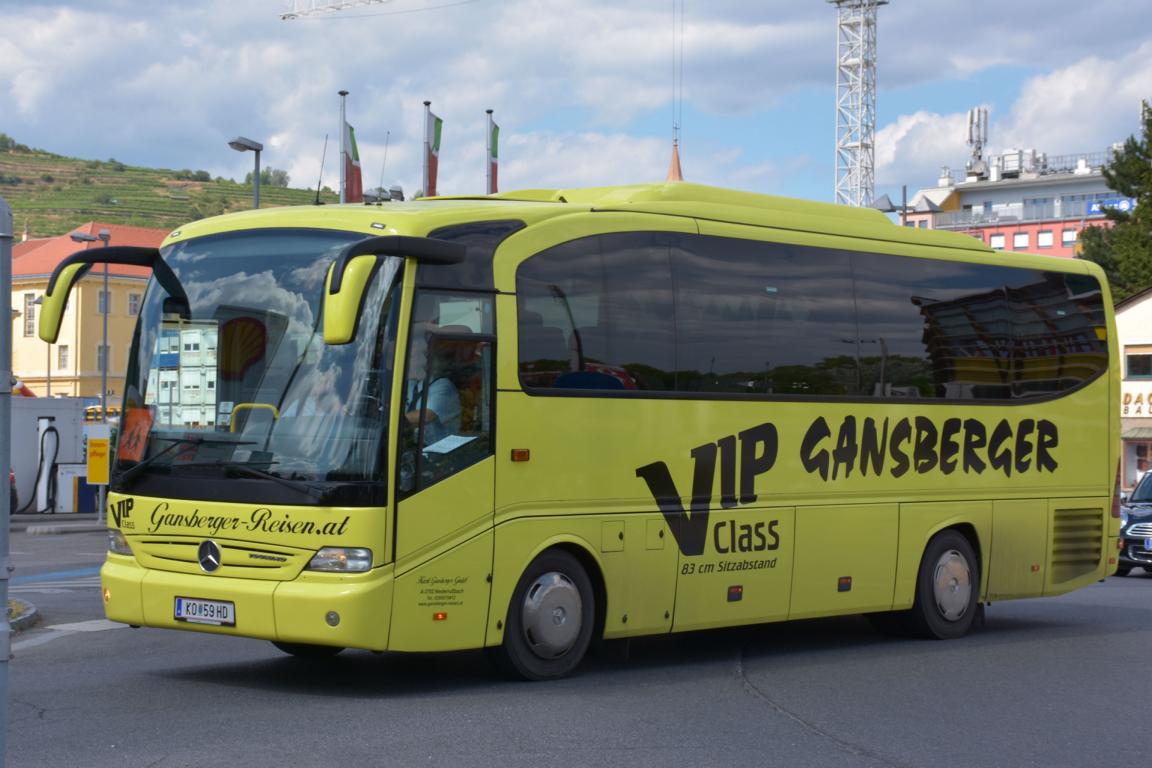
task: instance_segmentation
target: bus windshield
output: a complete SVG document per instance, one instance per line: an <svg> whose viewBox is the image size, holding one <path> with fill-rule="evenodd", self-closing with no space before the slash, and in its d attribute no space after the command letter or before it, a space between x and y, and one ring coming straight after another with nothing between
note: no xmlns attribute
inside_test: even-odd
<svg viewBox="0 0 1152 768"><path fill-rule="evenodd" d="M323 342L320 310L327 271L340 250L363 234L295 229L246 231L191 240L168 247L162 255L180 280L188 301L171 296L153 280L143 303L130 355L113 485L121 491L171 497L242 501L270 496L295 504L380 503L379 493L365 492L364 486L376 486L385 457L388 393L392 375L402 259L384 258L366 293L363 313L355 339L348 345L330 346ZM204 482L224 477L246 479L227 483Z"/></svg>

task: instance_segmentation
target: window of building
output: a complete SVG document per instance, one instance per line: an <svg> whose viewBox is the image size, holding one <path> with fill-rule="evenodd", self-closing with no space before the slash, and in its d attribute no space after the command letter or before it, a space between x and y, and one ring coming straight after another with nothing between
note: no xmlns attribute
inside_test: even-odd
<svg viewBox="0 0 1152 768"><path fill-rule="evenodd" d="M1054 244L1054 236L1052 230L1042 230L1037 233L1037 248L1051 248Z"/></svg>
<svg viewBox="0 0 1152 768"><path fill-rule="evenodd" d="M97 366L99 371L107 371L110 366L110 347L106 345L98 345L97 349L98 355Z"/></svg>
<svg viewBox="0 0 1152 768"><path fill-rule="evenodd" d="M1152 379L1152 348L1128 347L1125 351L1125 378L1130 379Z"/></svg>
<svg viewBox="0 0 1152 768"><path fill-rule="evenodd" d="M1024 249L1029 247L1029 233L1025 232L1018 232L1013 234L1013 245L1014 249Z"/></svg>
<svg viewBox="0 0 1152 768"><path fill-rule="evenodd" d="M70 364L69 353L69 345L57 345L57 367L61 370L67 370Z"/></svg>
<svg viewBox="0 0 1152 768"><path fill-rule="evenodd" d="M141 301L141 293L128 293L128 311L129 315L134 316L138 315Z"/></svg>
<svg viewBox="0 0 1152 768"><path fill-rule="evenodd" d="M23 336L28 337L36 335L36 295L33 293L24 293L24 309L23 313L24 323L24 329Z"/></svg>
<svg viewBox="0 0 1152 768"><path fill-rule="evenodd" d="M1074 229L1064 229L1062 232L1062 244L1065 246L1073 246L1076 242L1078 238L1078 232Z"/></svg>
<svg viewBox="0 0 1152 768"><path fill-rule="evenodd" d="M1005 249L1005 234L991 234L989 238L989 246L993 249Z"/></svg>
<svg viewBox="0 0 1152 768"><path fill-rule="evenodd" d="M110 293L102 290L98 294L98 312L102 314L109 311Z"/></svg>
<svg viewBox="0 0 1152 768"><path fill-rule="evenodd" d="M1050 219L1055 217L1055 202L1054 198L1049 197L1045 198L1023 199L1023 214L1026 219Z"/></svg>

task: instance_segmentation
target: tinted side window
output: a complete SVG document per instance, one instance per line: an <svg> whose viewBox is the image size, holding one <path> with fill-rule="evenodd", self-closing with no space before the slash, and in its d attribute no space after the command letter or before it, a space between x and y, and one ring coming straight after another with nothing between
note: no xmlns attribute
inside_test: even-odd
<svg viewBox="0 0 1152 768"><path fill-rule="evenodd" d="M1031 272L1032 280L1009 293L1016 324L1016 362L1013 394L1018 398L1046 396L1073 388L1106 371L1108 366L1108 351L1103 293L1098 283L1089 276L1044 272Z"/></svg>
<svg viewBox="0 0 1152 768"><path fill-rule="evenodd" d="M629 233L580 239L543 252L522 264L518 277L520 379L524 387L859 398L876 397L962 400L1023 399L1049 396L1074 388L1108 370L1108 354L1102 290L1092 277L1004 266L962 263L705 236Z"/></svg>
<svg viewBox="0 0 1152 768"><path fill-rule="evenodd" d="M1005 292L1012 269L874 254L853 254L853 266L856 284L856 301L861 320L862 368L866 394L884 397L920 397L958 399L1011 397L1013 327Z"/></svg>
<svg viewBox="0 0 1152 768"><path fill-rule="evenodd" d="M421 287L454 288L469 290L494 290L492 263L493 254L504 239L525 226L523 222L517 220L476 222L440 228L429 233L427 237L462 243L467 247L463 263L448 265L421 264L417 272L417 284Z"/></svg>
<svg viewBox="0 0 1152 768"><path fill-rule="evenodd" d="M842 252L706 236L684 238L687 247L673 250L678 367L676 386L678 391L758 394L849 395L859 392L855 319L848 255Z"/></svg>
<svg viewBox="0 0 1152 768"><path fill-rule="evenodd" d="M1073 388L1107 370L1107 348L1102 291L1092 278L1019 268L946 262L876 254L853 255L857 307L860 314L861 368L867 394L895 397L915 396L962 400L1046 397ZM879 346L879 356L869 356L868 344Z"/></svg>
<svg viewBox="0 0 1152 768"><path fill-rule="evenodd" d="M655 233L625 233L579 239L539 253L521 266L517 277L520 378L523 386L609 390L671 390L674 381L675 359L671 279L669 264L670 238Z"/></svg>

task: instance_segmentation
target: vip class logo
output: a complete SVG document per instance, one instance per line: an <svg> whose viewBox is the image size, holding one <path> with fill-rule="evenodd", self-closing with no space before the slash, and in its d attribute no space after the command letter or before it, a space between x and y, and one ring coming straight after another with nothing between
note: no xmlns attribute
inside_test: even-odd
<svg viewBox="0 0 1152 768"><path fill-rule="evenodd" d="M778 456L779 440L777 428L771 422L760 425L694 448L690 453L694 461L690 514L685 511L681 498L666 462L659 461L637 468L636 475L645 481L684 556L702 555L708 540L710 508L713 502L713 487L719 464L720 506L726 510L757 501L755 489L756 478L772 469ZM776 527L777 521L742 524L726 519L715 524L712 539L716 551L723 554L775 550L780 542Z"/></svg>
<svg viewBox="0 0 1152 768"><path fill-rule="evenodd" d="M118 501L110 505L113 522L117 528L131 528L134 526L127 521L131 516L131 512L134 506L134 499L129 497Z"/></svg>

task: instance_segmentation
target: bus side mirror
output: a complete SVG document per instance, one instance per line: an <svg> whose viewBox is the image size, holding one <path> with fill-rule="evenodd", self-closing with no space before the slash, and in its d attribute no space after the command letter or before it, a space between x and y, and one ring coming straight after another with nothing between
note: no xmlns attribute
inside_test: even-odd
<svg viewBox="0 0 1152 768"><path fill-rule="evenodd" d="M50 281L42 303L38 326L38 334L41 340L53 345L57 340L68 299L72 286L91 268L90 264L75 263L61 269L57 268Z"/></svg>
<svg viewBox="0 0 1152 768"><path fill-rule="evenodd" d="M42 305L38 328L38 336L50 345L56 342L71 289L95 264L122 264L150 268L159 283L170 295L187 303L187 298L181 285L175 275L161 257L157 248L130 246L108 246L101 248L78 251L60 262L51 275Z"/></svg>
<svg viewBox="0 0 1152 768"><path fill-rule="evenodd" d="M351 244L342 251L329 269L323 300L323 333L325 344L340 345L349 343L353 338L362 309L365 292L380 258L391 256L411 257L419 263L442 265L460 263L465 259L466 248L463 244L431 238L393 235L366 238Z"/></svg>

